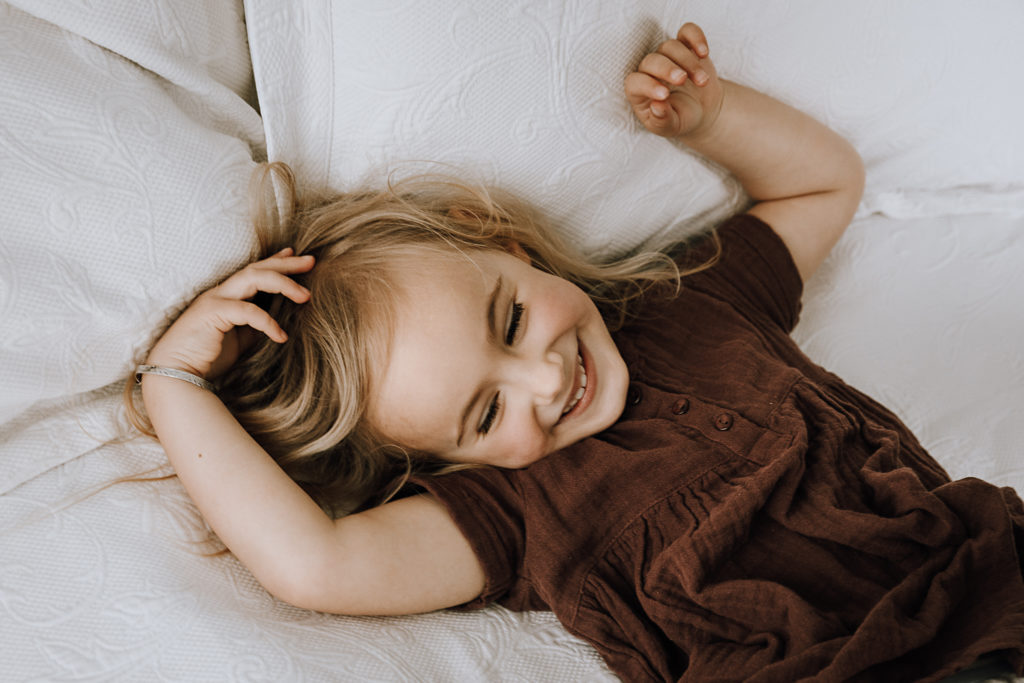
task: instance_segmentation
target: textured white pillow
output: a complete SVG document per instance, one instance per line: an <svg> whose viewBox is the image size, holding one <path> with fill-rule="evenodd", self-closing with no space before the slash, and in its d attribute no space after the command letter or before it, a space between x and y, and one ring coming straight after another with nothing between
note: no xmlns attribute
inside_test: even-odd
<svg viewBox="0 0 1024 683"><path fill-rule="evenodd" d="M440 170L497 183L533 201L588 250L603 254L621 251L670 230L698 226L738 208L742 199L734 187L695 156L643 131L633 120L622 95L621 80L643 55L689 19L704 25L721 73L807 110L850 138L865 158L869 173L864 209L899 215L925 215L962 210L998 210L1024 206L1024 133L1012 112L1024 110L1024 95L1004 75L1024 63L1024 4L1017 1L893 3L886 0L796 1L762 3L723 1L688 2L597 0L379 0L374 3L321 0L247 2L248 29L270 157L292 162L305 182L345 189L362 183L380 183L385 169L405 173L424 170L426 161L441 162ZM949 188L971 188L969 206Z"/></svg>
<svg viewBox="0 0 1024 683"><path fill-rule="evenodd" d="M1024 60L1024 4L1016 0L992 0L981 3L941 0L925 3L878 0L790 0L761 3L732 1L677 4L667 17L698 21L706 28L721 73L807 111L847 137L864 157L868 179L861 213L879 213L895 217L923 217L982 211L1024 213L1024 129L1015 113L1024 110L1024 90L1016 85Z"/></svg>
<svg viewBox="0 0 1024 683"><path fill-rule="evenodd" d="M0 184L5 192L0 211L0 424L45 399L55 400L93 390L127 376L133 358L141 356L168 315L246 259L253 242L246 187L263 142L259 116L232 87L244 88L249 67L240 6L205 7L200 0L175 3L171 14L157 12L156 4L137 13L115 8L111 17L93 8L24 1L26 7L45 15L49 11L65 28L0 2ZM118 49L131 50L131 60L100 46L106 37L122 42ZM16 444L14 432L1 431L0 444ZM54 434L55 451L68 436Z"/></svg>
<svg viewBox="0 0 1024 683"><path fill-rule="evenodd" d="M514 0L465 0L361 3L309 0L247 3L247 23L270 157L294 164L302 181L343 189L366 183L379 185L389 170L401 175L432 170L497 184L530 200L588 250L600 253L620 252L636 245L636 234L652 237L674 225L699 226L726 214L742 200L736 185L723 182L723 174L667 141L649 134L641 135L623 99L622 81L642 55L665 36L658 19L617 0L579 2Z"/></svg>

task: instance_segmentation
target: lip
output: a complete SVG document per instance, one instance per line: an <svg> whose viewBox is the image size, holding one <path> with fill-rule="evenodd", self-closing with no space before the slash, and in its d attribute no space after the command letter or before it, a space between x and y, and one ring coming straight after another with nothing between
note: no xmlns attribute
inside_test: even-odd
<svg viewBox="0 0 1024 683"><path fill-rule="evenodd" d="M573 418L585 411L592 401L596 392L597 379L595 370L593 360L582 343L578 343L578 352L583 360L583 365L587 378L587 384L584 390L584 394L571 411L562 415L559 421L561 423ZM575 388L578 382L574 372L574 383L570 394L570 398L575 392Z"/></svg>

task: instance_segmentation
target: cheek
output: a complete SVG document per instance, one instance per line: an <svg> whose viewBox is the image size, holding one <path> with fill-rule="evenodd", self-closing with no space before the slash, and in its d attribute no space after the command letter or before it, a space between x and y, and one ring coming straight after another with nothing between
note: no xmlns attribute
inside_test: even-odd
<svg viewBox="0 0 1024 683"><path fill-rule="evenodd" d="M550 445L545 437L537 429L528 432L524 430L510 430L511 436L503 445L501 452L501 466L516 469L525 467L543 458L549 454Z"/></svg>
<svg viewBox="0 0 1024 683"><path fill-rule="evenodd" d="M552 278L552 286L540 288L533 301L533 314L536 321L541 323L545 328L554 329L577 324L582 320L588 318L592 304L584 293L563 280Z"/></svg>
<svg viewBox="0 0 1024 683"><path fill-rule="evenodd" d="M549 454L541 450L529 450L517 453L512 457L508 459L507 463L501 466L510 469L520 469L525 468L542 459Z"/></svg>

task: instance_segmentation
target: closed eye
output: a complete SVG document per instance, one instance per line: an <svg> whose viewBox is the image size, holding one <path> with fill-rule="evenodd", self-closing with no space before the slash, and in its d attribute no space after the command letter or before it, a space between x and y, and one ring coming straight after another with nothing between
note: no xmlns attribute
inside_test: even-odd
<svg viewBox="0 0 1024 683"><path fill-rule="evenodd" d="M485 436L489 432L500 408L501 399L500 394L497 394L491 402L485 415L483 420L478 428L478 433Z"/></svg>
<svg viewBox="0 0 1024 683"><path fill-rule="evenodd" d="M520 326L521 319L524 311L524 305L519 302L514 302L513 305L505 340L506 345L510 346L515 342Z"/></svg>
<svg viewBox="0 0 1024 683"><path fill-rule="evenodd" d="M522 314L525 307L517 301L512 301L512 313L509 317L509 325L508 329L505 333L505 343L508 347L515 343L516 338L519 334L520 323L522 322ZM487 407L487 411L476 430L478 432L485 435L494 425L499 412L502 407L502 396L500 393L495 396Z"/></svg>
<svg viewBox="0 0 1024 683"><path fill-rule="evenodd" d="M525 307L522 303L514 300L505 337L505 344L509 346L514 345L521 327L521 322ZM489 405L486 413L477 430L482 436L488 434L492 427L500 409L501 405L501 394L496 394Z"/></svg>

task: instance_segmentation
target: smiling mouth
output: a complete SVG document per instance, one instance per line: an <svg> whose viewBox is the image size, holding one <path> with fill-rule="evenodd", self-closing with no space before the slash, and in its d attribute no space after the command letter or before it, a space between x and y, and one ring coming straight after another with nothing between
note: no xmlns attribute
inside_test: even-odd
<svg viewBox="0 0 1024 683"><path fill-rule="evenodd" d="M577 371L573 376L578 378L576 391L570 398L561 415L564 416L573 410L584 396L587 383L587 375L581 354L577 354Z"/></svg>
<svg viewBox="0 0 1024 683"><path fill-rule="evenodd" d="M578 415L587 409L594 398L596 382L596 373L593 362L582 345L578 345L577 364L574 375L576 383L575 389L568 399L559 420L561 422Z"/></svg>

